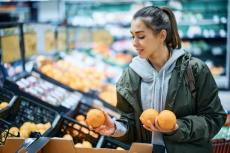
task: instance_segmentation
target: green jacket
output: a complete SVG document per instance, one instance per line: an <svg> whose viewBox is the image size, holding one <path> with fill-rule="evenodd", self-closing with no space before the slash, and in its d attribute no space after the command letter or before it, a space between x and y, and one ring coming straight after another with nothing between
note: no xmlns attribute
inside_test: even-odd
<svg viewBox="0 0 230 153"><path fill-rule="evenodd" d="M218 88L207 66L201 61L195 58L191 58L188 53L178 59L169 81L168 93L167 93L165 109L173 111L176 115L179 128L177 131L170 135L163 134L163 137L167 151L167 153L212 153L212 145L210 141L223 125L226 119L226 114L221 104L218 94ZM140 91L141 79L131 68L127 68L122 75L120 79L117 83L117 94L118 100L117 107L121 114L120 122L127 126L128 132L123 136L118 139L127 143L137 142L150 143L151 141L151 132L150 132L143 128L140 122L139 117L143 111L141 103ZM196 98L193 97L186 83L184 75L189 59L191 60L193 71L195 78L196 92L197 90Z"/></svg>

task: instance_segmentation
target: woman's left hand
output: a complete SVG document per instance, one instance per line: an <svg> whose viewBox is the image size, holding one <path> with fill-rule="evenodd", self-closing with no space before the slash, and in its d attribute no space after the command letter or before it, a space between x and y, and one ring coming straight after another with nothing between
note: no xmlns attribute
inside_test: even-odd
<svg viewBox="0 0 230 153"><path fill-rule="evenodd" d="M173 132L177 130L178 128L178 124L176 124L174 128L169 130L165 130L161 128L160 127L158 123L157 116L154 124L152 124L149 119L148 121L147 121L150 126L149 127L144 125L143 126L144 128L152 132L156 132L167 133L165 134L169 133L168 134Z"/></svg>

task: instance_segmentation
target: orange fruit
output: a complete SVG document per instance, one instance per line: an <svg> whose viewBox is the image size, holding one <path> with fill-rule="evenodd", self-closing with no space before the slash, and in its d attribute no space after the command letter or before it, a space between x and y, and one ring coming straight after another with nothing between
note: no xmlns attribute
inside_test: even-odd
<svg viewBox="0 0 230 153"><path fill-rule="evenodd" d="M81 115L78 115L74 118L78 121L85 121L85 116Z"/></svg>
<svg viewBox="0 0 230 153"><path fill-rule="evenodd" d="M150 121L153 125L155 123L155 119L158 114L159 113L155 110L156 109L151 108L147 109L143 112L139 118L141 120L142 124L143 124L148 127L150 127L149 123L146 121L150 120Z"/></svg>
<svg viewBox="0 0 230 153"><path fill-rule="evenodd" d="M103 112L101 110L95 109L90 109L87 114L86 117L86 123L94 128L96 128L104 124L105 120L105 116Z"/></svg>
<svg viewBox="0 0 230 153"><path fill-rule="evenodd" d="M168 110L164 110L160 112L158 116L158 123L160 127L161 128L165 130L170 130L174 128L176 124L176 117L174 113L172 111Z"/></svg>

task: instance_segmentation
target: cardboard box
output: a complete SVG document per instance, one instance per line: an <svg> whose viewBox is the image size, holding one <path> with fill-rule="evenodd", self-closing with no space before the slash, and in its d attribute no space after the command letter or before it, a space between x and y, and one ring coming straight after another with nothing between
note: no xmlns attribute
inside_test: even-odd
<svg viewBox="0 0 230 153"><path fill-rule="evenodd" d="M74 147L74 145L73 141L59 138L52 138L48 143L48 144L43 147L39 152L40 153L152 153L152 146L151 144L137 143L133 143L130 148L130 150L121 150L102 148L78 148ZM25 139L17 138L8 138L6 141L4 146L0 146L0 153L15 153L21 144L23 144L24 140Z"/></svg>

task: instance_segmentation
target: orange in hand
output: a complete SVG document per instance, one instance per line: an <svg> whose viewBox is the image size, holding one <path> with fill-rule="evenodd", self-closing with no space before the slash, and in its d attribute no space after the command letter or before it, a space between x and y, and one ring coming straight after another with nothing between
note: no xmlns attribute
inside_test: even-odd
<svg viewBox="0 0 230 153"><path fill-rule="evenodd" d="M167 110L164 110L160 112L157 119L158 121L159 127L164 130L171 130L175 128L176 124L176 118L175 114L171 111Z"/></svg>
<svg viewBox="0 0 230 153"><path fill-rule="evenodd" d="M150 109L147 109L143 112L139 118L141 120L142 124L143 124L148 127L150 127L149 123L146 121L150 120L150 121L153 125L155 123L155 119L157 115L158 117L158 113L155 109L151 108L148 108Z"/></svg>
<svg viewBox="0 0 230 153"><path fill-rule="evenodd" d="M104 124L105 120L105 116L103 112L103 111L96 109L92 109L90 110L89 110L86 116L86 122L88 125L93 127L94 128L100 127L100 126Z"/></svg>

